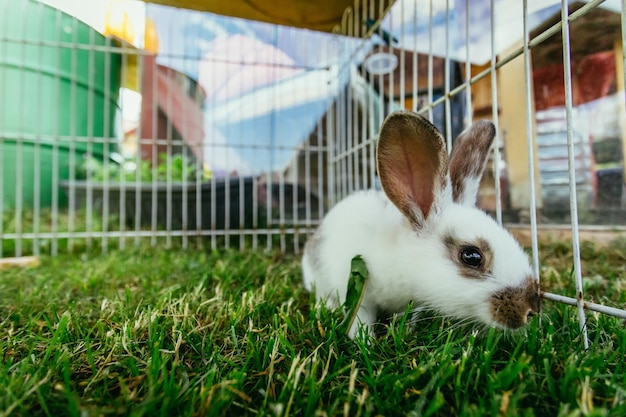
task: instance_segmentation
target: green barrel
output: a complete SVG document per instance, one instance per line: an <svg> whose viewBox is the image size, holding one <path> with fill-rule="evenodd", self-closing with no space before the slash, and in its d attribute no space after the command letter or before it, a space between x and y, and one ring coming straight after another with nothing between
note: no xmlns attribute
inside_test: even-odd
<svg viewBox="0 0 626 417"><path fill-rule="evenodd" d="M102 160L115 150L115 117L118 106L120 79L121 56L113 51L111 41L83 22L50 6L31 0L0 0L0 143L1 205L6 208L42 206L52 206L55 193L60 207L68 204L65 195L59 188L59 182L70 177L71 172L77 172L85 153Z"/></svg>

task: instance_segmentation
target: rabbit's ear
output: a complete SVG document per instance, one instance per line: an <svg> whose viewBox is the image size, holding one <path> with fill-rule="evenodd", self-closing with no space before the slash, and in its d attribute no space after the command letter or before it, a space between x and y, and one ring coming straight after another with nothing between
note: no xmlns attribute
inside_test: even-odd
<svg viewBox="0 0 626 417"><path fill-rule="evenodd" d="M471 207L475 206L480 183L487 161L492 143L495 136L495 126L489 121L483 120L475 123L462 133L455 141L450 160L449 170L452 187L453 199L456 203Z"/></svg>
<svg viewBox="0 0 626 417"><path fill-rule="evenodd" d="M381 128L377 148L377 158L378 171L382 187L388 197L393 203L410 222L415 229L421 229L430 213L438 207L441 198L447 198L451 201L450 193L444 193L448 186L447 167L447 154L443 138L436 128L424 118L414 113L406 111L399 111L388 116Z"/></svg>

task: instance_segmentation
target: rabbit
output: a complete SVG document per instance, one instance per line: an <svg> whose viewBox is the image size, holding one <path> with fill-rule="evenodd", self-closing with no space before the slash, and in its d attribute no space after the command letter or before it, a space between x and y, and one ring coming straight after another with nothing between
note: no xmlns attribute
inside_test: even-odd
<svg viewBox="0 0 626 417"><path fill-rule="evenodd" d="M376 162L382 191L370 190L355 192L331 208L316 231L306 242L302 262L303 281L306 289L315 292L316 298L332 308L339 307L345 300L352 257L361 255L368 269L368 280L356 318L348 334L353 339L362 326L371 336L379 312L393 313L404 312L411 301L414 307L429 309L445 316L506 329L521 328L540 308L539 283L533 272L527 255L511 234L475 205L480 182L495 134L495 126L489 121L478 121L460 134L449 158L443 138L435 126L418 114L404 110L391 113L381 125L376 152Z"/></svg>

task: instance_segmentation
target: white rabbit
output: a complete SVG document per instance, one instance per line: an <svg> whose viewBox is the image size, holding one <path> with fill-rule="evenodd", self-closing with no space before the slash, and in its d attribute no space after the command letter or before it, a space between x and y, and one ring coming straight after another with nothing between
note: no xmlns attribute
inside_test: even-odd
<svg viewBox="0 0 626 417"><path fill-rule="evenodd" d="M458 137L449 160L443 138L436 128L423 117L409 111L399 111L388 116L381 127L376 156L379 177L384 192L375 190L357 192L343 200L330 210L318 229L306 244L302 264L305 287L334 309L345 301L351 258L361 254L370 273L357 317L348 334L353 338L361 324L371 334L379 312L403 312L410 302L450 317L468 319L503 328L517 328L526 324L528 317L540 311L539 287L526 254L512 236L489 216L475 206L479 185L495 133L494 125L487 120L475 123Z"/></svg>

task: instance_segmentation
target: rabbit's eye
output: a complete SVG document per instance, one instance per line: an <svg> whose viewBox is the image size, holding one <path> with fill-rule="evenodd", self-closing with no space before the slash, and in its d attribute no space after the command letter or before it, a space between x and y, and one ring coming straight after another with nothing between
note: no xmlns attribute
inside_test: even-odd
<svg viewBox="0 0 626 417"><path fill-rule="evenodd" d="M483 262L483 255L477 247L471 246L466 246L461 249L460 254L460 260L466 265L473 268L480 268Z"/></svg>

